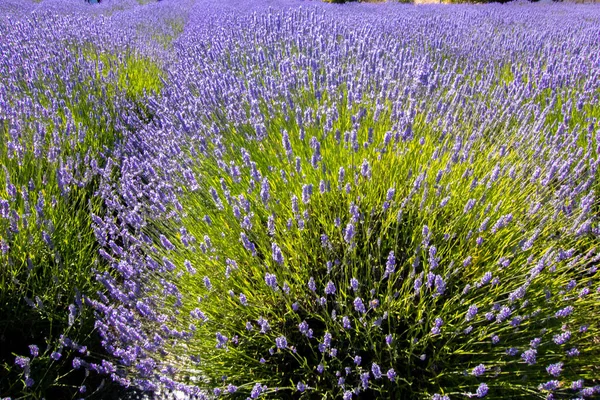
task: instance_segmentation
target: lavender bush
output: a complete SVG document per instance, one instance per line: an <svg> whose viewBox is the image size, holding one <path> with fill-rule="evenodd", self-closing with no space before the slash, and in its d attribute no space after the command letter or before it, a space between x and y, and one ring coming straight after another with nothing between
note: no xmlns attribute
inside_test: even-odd
<svg viewBox="0 0 600 400"><path fill-rule="evenodd" d="M160 92L162 71L149 42L144 48L136 47L139 37L126 29L119 29L119 20L104 19L103 15L87 15L87 10L58 2L27 11L28 4L0 4L0 26L2 62L0 66L0 161L2 173L0 188L0 276L0 314L3 319L0 358L0 395L17 394L65 398L86 390L86 384L100 382L93 376L73 369L74 357L83 356L100 360L101 344L94 332L93 310L84 304L87 297L101 293L102 286L93 276L107 270L107 265L97 258L99 248L91 225L94 215L103 213L104 206L97 192L105 168L117 157L112 150L127 132L140 126L152 117L145 104L147 95ZM108 5L101 12L109 11L112 6Z"/></svg>
<svg viewBox="0 0 600 400"><path fill-rule="evenodd" d="M284 3L270 10L261 7L229 13L192 13L185 33L174 43L179 57L171 72L172 83L156 108L156 121L132 137L131 148L140 149L122 168L124 178L108 197L119 203L122 224L138 232L119 257L123 286L115 279L108 284L113 299L94 304L102 314L100 331L135 386L153 390L160 386L202 396L259 397L414 398L591 396L597 390L598 330L597 246L598 66L594 8L578 8L565 23L559 6L541 18L538 9L521 6L482 8L426 9L368 6L342 8L290 9ZM567 51L563 39L576 36L577 51ZM108 233L101 237L106 243L120 236ZM142 201L131 194L144 193Z"/></svg>
<svg viewBox="0 0 600 400"><path fill-rule="evenodd" d="M159 97L142 85L104 70L105 63L147 72L146 59L121 57L83 45L80 60L97 66L96 78L137 112L126 114L118 138L93 175L98 182L91 201L100 205L85 214L95 239L86 255L98 261L95 277L103 290L87 290L84 303L95 311L95 335L99 335L105 354L70 355L73 368L147 391L177 390L202 398L541 398L591 398L599 394L599 233L600 61L597 31L600 13L592 6L533 5L430 7L356 4L341 6L266 0L258 3L210 2L151 5L122 11L109 4L85 11L109 16L126 38L145 37L152 46L136 45L149 57L165 61ZM166 25L157 29L146 23L163 11ZM18 371L27 371L29 360L16 351ZM60 353L53 349L48 358L60 361Z"/></svg>

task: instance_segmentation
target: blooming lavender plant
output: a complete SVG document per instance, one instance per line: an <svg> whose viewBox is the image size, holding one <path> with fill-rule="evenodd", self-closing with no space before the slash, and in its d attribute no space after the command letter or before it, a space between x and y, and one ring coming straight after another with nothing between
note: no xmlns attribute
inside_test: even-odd
<svg viewBox="0 0 600 400"><path fill-rule="evenodd" d="M552 16L508 8L493 15L467 6L462 14L443 9L435 20L417 10L387 6L383 20L364 9L266 9L261 4L226 14L217 7L194 13L176 47L165 97L150 104L154 120L126 138L118 168L120 179L104 176L101 196L108 210L96 224L97 238L114 273L99 277L108 292L92 303L98 313L97 330L117 365L96 366L143 389L174 388L193 394L212 393L245 397L328 396L348 398L447 398L468 393L481 397L566 395L570 389L545 369L562 361L559 379L571 382L582 379L592 390L598 357L592 342L598 336L597 293L598 180L597 36L594 11L568 14L573 27L556 28ZM69 168L62 168L60 181L68 182ZM6 225L19 224L9 211ZM351 368L342 381L336 372ZM7 185L6 200L17 190ZM545 40L527 40L532 32ZM473 33L473 25L490 27Z"/></svg>

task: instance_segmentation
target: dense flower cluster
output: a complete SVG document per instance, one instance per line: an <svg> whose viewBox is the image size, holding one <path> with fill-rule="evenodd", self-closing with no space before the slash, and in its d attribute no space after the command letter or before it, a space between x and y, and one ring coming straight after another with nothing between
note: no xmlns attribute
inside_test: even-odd
<svg viewBox="0 0 600 400"><path fill-rule="evenodd" d="M287 0L273 5L267 1L247 6L205 2L202 7L185 9L187 24L164 57L169 61L160 96L149 96L145 103L150 118L126 131L94 175L100 181L96 194L104 206L90 217L100 260L111 272L96 274L104 289L84 299L96 311L96 327L108 356L102 361L76 357L72 366L105 374L117 382L147 390L178 390L201 397L290 398L328 395L337 398L478 398L594 396L599 394L600 285L599 279L600 53L597 9L580 6L565 14L563 6L501 6L422 9L397 5L303 6ZM28 378L33 348L28 357L20 356L15 363ZM57 182L74 181L70 167L57 167ZM7 227L20 221L0 202ZM14 197L18 187L8 181L1 201ZM51 248L50 232L39 237ZM60 349L48 356L61 361Z"/></svg>

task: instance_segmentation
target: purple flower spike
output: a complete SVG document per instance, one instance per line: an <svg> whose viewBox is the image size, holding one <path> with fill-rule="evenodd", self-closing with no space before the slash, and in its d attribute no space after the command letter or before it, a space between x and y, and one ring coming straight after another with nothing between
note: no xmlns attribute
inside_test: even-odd
<svg viewBox="0 0 600 400"><path fill-rule="evenodd" d="M476 376L480 376L484 374L486 371L486 367L482 364L480 364L474 368L472 372L472 375Z"/></svg>
<svg viewBox="0 0 600 400"><path fill-rule="evenodd" d="M284 258L281 250L277 244L276 243L272 243L272 255L273 259L277 264L282 265L284 264Z"/></svg>
<svg viewBox="0 0 600 400"><path fill-rule="evenodd" d="M328 295L334 295L336 292L336 288L333 282L331 281L329 281L326 286L325 289L325 294Z"/></svg>
<svg viewBox="0 0 600 400"><path fill-rule="evenodd" d="M478 388L476 392L476 394L478 398L482 398L486 396L489 390L489 388L487 384L485 383L481 383Z"/></svg>
<svg viewBox="0 0 600 400"><path fill-rule="evenodd" d="M265 283L274 290L278 289L277 288L277 279L275 275L274 274L266 273L265 276Z"/></svg>

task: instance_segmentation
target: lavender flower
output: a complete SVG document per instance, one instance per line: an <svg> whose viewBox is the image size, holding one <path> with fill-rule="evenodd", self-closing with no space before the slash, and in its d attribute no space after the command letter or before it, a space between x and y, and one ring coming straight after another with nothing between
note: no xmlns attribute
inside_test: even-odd
<svg viewBox="0 0 600 400"><path fill-rule="evenodd" d="M39 354L39 348L37 345L31 344L33 345L29 345L30 355L33 357L37 357Z"/></svg>
<svg viewBox="0 0 600 400"><path fill-rule="evenodd" d="M353 302L354 308L357 312L364 313L366 313L366 309L364 304L361 298L359 297L357 297Z"/></svg>
<svg viewBox="0 0 600 400"><path fill-rule="evenodd" d="M308 284L308 287L312 292L316 292L316 285L315 281L313 277L310 277Z"/></svg>
<svg viewBox="0 0 600 400"><path fill-rule="evenodd" d="M396 262L394 253L395 252L391 251L390 252L387 259L385 271L384 276L384 278L386 278L390 275L395 272L395 266Z"/></svg>
<svg viewBox="0 0 600 400"><path fill-rule="evenodd" d="M476 376L480 376L482 375L486 372L486 368L483 364L479 364L473 369L472 374L472 375Z"/></svg>
<svg viewBox="0 0 600 400"><path fill-rule="evenodd" d="M261 183L261 189L260 194L262 202L267 206L270 198L270 184L267 177L264 177Z"/></svg>
<svg viewBox="0 0 600 400"><path fill-rule="evenodd" d="M272 246L272 257L275 262L280 265L284 265L284 258L280 248L279 247L276 243L272 243L271 248Z"/></svg>
<svg viewBox="0 0 600 400"><path fill-rule="evenodd" d="M488 392L489 388L487 384L485 383L481 383L478 388L476 392L476 394L478 398L482 398L486 396Z"/></svg>
<svg viewBox="0 0 600 400"><path fill-rule="evenodd" d="M225 347L229 339L225 336L223 335L219 332L217 332L216 335L217 343L216 348L221 348Z"/></svg>
<svg viewBox="0 0 600 400"><path fill-rule="evenodd" d="M571 336L571 332L569 331L565 331L565 332L553 336L553 340L557 345L561 345L565 343L570 340Z"/></svg>
<svg viewBox="0 0 600 400"><path fill-rule="evenodd" d="M387 378L392 382L394 382L397 375L397 374L393 368L392 368L388 370L386 374Z"/></svg>
<svg viewBox="0 0 600 400"><path fill-rule="evenodd" d="M521 358L529 365L533 365L536 364L536 360L537 350L533 349L529 349L521 354Z"/></svg>
<svg viewBox="0 0 600 400"><path fill-rule="evenodd" d="M304 184L302 190L302 201L305 205L306 204L310 202L310 198L313 192L313 185L311 184Z"/></svg>
<svg viewBox="0 0 600 400"><path fill-rule="evenodd" d="M28 357L24 357L18 356L15 359L15 365L16 365L23 369L29 366L30 359Z"/></svg>
<svg viewBox="0 0 600 400"><path fill-rule="evenodd" d="M363 389L367 389L369 386L370 373L369 372L365 372L360 375L361 384Z"/></svg>
<svg viewBox="0 0 600 400"><path fill-rule="evenodd" d="M280 336L275 339L277 348L280 349L284 349L288 347L288 345L287 340L285 336Z"/></svg>
<svg viewBox="0 0 600 400"><path fill-rule="evenodd" d="M381 379L382 375L381 369L380 368L378 364L372 362L371 371L375 379Z"/></svg>
<svg viewBox="0 0 600 400"><path fill-rule="evenodd" d="M539 386L539 390L551 391L555 390L560 387L560 382L556 380L553 380L549 381L540 385Z"/></svg>
<svg viewBox="0 0 600 400"><path fill-rule="evenodd" d="M333 282L331 281L329 281L326 286L325 289L325 294L328 295L334 295L336 292L336 288Z"/></svg>
<svg viewBox="0 0 600 400"><path fill-rule="evenodd" d="M562 373L563 363L561 362L557 362L559 363L551 364L546 368L547 373L555 377L557 377Z"/></svg>
<svg viewBox="0 0 600 400"><path fill-rule="evenodd" d="M349 223L348 223L344 232L344 240L348 243L352 245L355 234L355 228L353 223L351 222Z"/></svg>
<svg viewBox="0 0 600 400"><path fill-rule="evenodd" d="M555 314L555 316L558 318L564 318L568 316L572 313L574 309L573 306L568 306L560 310L558 310Z"/></svg>
<svg viewBox="0 0 600 400"><path fill-rule="evenodd" d="M387 336L386 334L385 341L388 346L390 346L391 345L393 340L393 336L392 334L388 334Z"/></svg>
<svg viewBox="0 0 600 400"><path fill-rule="evenodd" d="M469 306L469 308L466 315L466 321L471 321L476 315L478 311L478 309L477 305L473 304L474 305Z"/></svg>
<svg viewBox="0 0 600 400"><path fill-rule="evenodd" d="M343 328L346 329L351 329L351 324L350 319L346 316L345 315L342 319Z"/></svg>

